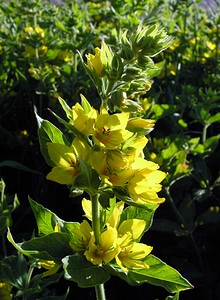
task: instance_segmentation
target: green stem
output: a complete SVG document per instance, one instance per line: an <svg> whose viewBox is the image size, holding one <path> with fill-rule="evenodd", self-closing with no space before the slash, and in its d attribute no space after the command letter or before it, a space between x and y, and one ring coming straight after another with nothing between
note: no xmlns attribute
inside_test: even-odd
<svg viewBox="0 0 220 300"><path fill-rule="evenodd" d="M92 202L92 224L93 230L94 232L96 246L100 244L100 209L99 198L99 194L94 194L96 195L90 195L90 198Z"/></svg>
<svg viewBox="0 0 220 300"><path fill-rule="evenodd" d="M203 128L202 137L202 142L205 143L206 142L207 134L207 130L210 124L205 124Z"/></svg>
<svg viewBox="0 0 220 300"><path fill-rule="evenodd" d="M106 300L104 286L104 284L99 284L101 285L96 285L95 287L96 295L96 299L99 300Z"/></svg>
<svg viewBox="0 0 220 300"><path fill-rule="evenodd" d="M94 194L96 195L90 195L90 197L92 204L92 225L95 238L95 243L98 247L100 243L100 209L99 198L99 194ZM104 284L99 284L95 286L96 296L96 300L106 300L104 286Z"/></svg>

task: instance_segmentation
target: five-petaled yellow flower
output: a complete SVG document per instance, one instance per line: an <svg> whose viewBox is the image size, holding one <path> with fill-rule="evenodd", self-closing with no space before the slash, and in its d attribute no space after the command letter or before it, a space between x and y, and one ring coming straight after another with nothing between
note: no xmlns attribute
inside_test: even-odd
<svg viewBox="0 0 220 300"><path fill-rule="evenodd" d="M99 244L97 246L95 239L94 233L92 233L92 236L89 243L88 248L85 252L84 255L86 256L87 260L91 262L92 264L97 265L104 263L108 263L114 259L119 250L119 248L117 242L117 230L114 228L110 227L100 234L99 240Z"/></svg>
<svg viewBox="0 0 220 300"><path fill-rule="evenodd" d="M129 114L123 112L110 115L103 107L102 109L99 116L98 116L94 125L93 139L95 144L107 150L111 150L119 148L123 142L124 142L134 134L129 131L125 129L129 118Z"/></svg>
<svg viewBox="0 0 220 300"><path fill-rule="evenodd" d="M62 184L68 184L66 185L74 184L75 177L81 172L80 165L80 160L86 160L89 154L90 149L87 143L81 139L76 137L73 141L72 145L68 146L63 144L53 143L48 143L48 150L49 156L51 160L55 165L47 176L47 179Z"/></svg>

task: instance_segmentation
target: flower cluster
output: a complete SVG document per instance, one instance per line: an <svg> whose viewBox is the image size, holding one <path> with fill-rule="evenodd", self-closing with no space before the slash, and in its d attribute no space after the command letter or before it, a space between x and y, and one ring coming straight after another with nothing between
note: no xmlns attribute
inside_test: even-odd
<svg viewBox="0 0 220 300"><path fill-rule="evenodd" d="M81 223L79 228L75 228L72 232L73 234L73 238L70 244L74 251L83 251L86 259L95 265L98 265L115 261L120 268L125 272L131 269L146 269L150 267L142 260L152 251L152 247L139 242L140 239L145 229L146 223L144 220L138 219L130 219L120 222L121 214L124 208L124 203L120 200L115 206L112 212L108 217L103 227L103 230L100 235L98 242L96 242L93 229L92 228L87 220L85 220ZM85 212L88 219L92 221L92 205L90 200L83 199L82 204Z"/></svg>
<svg viewBox="0 0 220 300"><path fill-rule="evenodd" d="M76 186L80 183L75 181L82 171L82 166L94 170L100 182L99 187L100 191L105 187L124 193L132 199L136 204L158 204L164 202L165 198L159 198L157 193L161 190L161 186L160 182L164 179L166 174L158 169L159 167L156 163L146 160L143 154L143 150L148 141L145 134L151 130L154 125L152 120L143 119L136 117L132 117L129 113L123 112L111 114L103 107L99 111L90 106L87 100L82 95L82 105L78 103L72 107L70 122L74 129L76 136L70 145L55 143L48 143L48 151L50 158L54 165L53 170L47 175L47 179L63 184ZM94 179L89 178L90 182Z"/></svg>

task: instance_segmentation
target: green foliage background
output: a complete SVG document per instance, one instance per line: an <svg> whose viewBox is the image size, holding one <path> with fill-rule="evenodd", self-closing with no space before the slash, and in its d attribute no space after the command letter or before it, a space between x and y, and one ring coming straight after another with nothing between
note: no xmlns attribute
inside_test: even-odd
<svg viewBox="0 0 220 300"><path fill-rule="evenodd" d="M186 0L98 1L65 1L57 6L45 1L10 0L0 3L0 171L6 185L1 184L2 194L7 194L6 198L2 196L0 210L0 232L2 239L0 250L0 260L8 256L7 263L16 265L22 269L24 283L30 268L30 263L22 256L18 256L5 239L6 227L10 226L16 240L28 239L36 226L28 200L28 196L52 210L65 220L81 221L80 201L70 198L66 189L44 179L49 170L40 152L37 134L37 123L34 111L44 118L56 121L48 109L59 111L57 95L65 99L70 106L79 101L81 92L95 106L100 102L97 93L82 65L77 49L85 59L85 54L92 52L102 39L113 48L118 49L120 35L124 32L132 33L140 23L147 24L160 23L175 40L171 47L156 57L156 63L163 68L153 80L152 88L141 97L146 103L146 117L156 119L155 130L151 133L145 155L160 164L162 170L169 173L164 185L163 195L168 199L156 212L152 228L144 238L147 244L154 244L154 253L178 270L194 285L194 289L182 293L179 299L195 299L206 300L217 299L220 294L220 280L219 276L220 256L217 246L219 241L220 221L220 154L219 143L220 121L220 63L220 27L219 0L215 1L212 8L203 8L201 1ZM139 287L132 287L114 278L105 286L110 299L120 299L120 291L123 287L126 299L165 299L167 293L161 289L144 284ZM68 283L61 281L59 287L53 283L61 279L55 276L48 282L41 283L37 276L28 295L38 288L44 295L65 295L58 298L64 300ZM87 291L71 284L69 297L93 299L93 291ZM44 29L44 33L28 34L27 27ZM14 289L21 290L21 282L16 282ZM31 46L34 52L27 51Z"/></svg>

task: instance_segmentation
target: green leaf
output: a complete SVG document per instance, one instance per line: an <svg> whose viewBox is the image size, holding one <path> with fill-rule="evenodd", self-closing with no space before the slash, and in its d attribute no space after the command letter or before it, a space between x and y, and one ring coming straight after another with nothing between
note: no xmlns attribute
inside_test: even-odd
<svg viewBox="0 0 220 300"><path fill-rule="evenodd" d="M71 120L72 118L72 110L65 101L65 100L60 97L59 95L58 98L58 99L62 107L66 114L67 118Z"/></svg>
<svg viewBox="0 0 220 300"><path fill-rule="evenodd" d="M8 239L13 245L17 250L25 255L41 259L48 260L59 260L73 252L70 246L69 245L69 239L67 235L67 234L56 232L46 235L42 237L32 238L31 240L20 243L16 243L13 238L9 230L7 236Z"/></svg>
<svg viewBox="0 0 220 300"><path fill-rule="evenodd" d="M108 271L102 267L100 266L96 266L87 261L83 255L82 255L74 254L76 255L66 256L66 257L62 259L64 270L64 275L66 279L71 280L77 282L78 286L83 288L92 287L106 282L110 279L110 275Z"/></svg>
<svg viewBox="0 0 220 300"><path fill-rule="evenodd" d="M176 111L176 106L172 105L173 106L166 104L154 104L153 106L154 118L158 119L164 117L173 113Z"/></svg>
<svg viewBox="0 0 220 300"><path fill-rule="evenodd" d="M68 30L64 25L63 23L58 20L57 19L55 23L57 27L63 31L67 32Z"/></svg>
<svg viewBox="0 0 220 300"><path fill-rule="evenodd" d="M213 136L207 139L204 143L205 152L208 154L213 152L216 148L218 145L220 137L220 135L215 135L217 136Z"/></svg>
<svg viewBox="0 0 220 300"><path fill-rule="evenodd" d="M173 268L169 266L158 258L152 255L148 255L144 262L149 265L150 269L140 270L133 270L126 273L121 270L117 265L110 264L107 268L111 274L119 277L124 280L131 285L137 285L145 283L148 283L156 286L160 286L164 288L169 292L174 293L189 289L194 287L177 271Z"/></svg>
<svg viewBox="0 0 220 300"><path fill-rule="evenodd" d="M220 113L216 113L215 115L210 117L207 121L208 124L211 124L215 122L220 122Z"/></svg>
<svg viewBox="0 0 220 300"><path fill-rule="evenodd" d="M24 287L27 280L28 268L28 264L25 259L23 255L19 252L17 256L14 255L6 257L0 261L0 278L3 278L13 286L14 286L19 289L23 289L21 288Z"/></svg>
<svg viewBox="0 0 220 300"><path fill-rule="evenodd" d="M82 160L80 160L80 163L81 171L74 181L74 186L76 186L78 188L88 192L88 193L92 193L96 192L99 186L101 181L100 180L99 175L89 164Z"/></svg>
<svg viewBox="0 0 220 300"><path fill-rule="evenodd" d="M64 233L68 233L71 234L72 229L78 227L79 227L79 223L73 222L68 222L64 221L61 219L54 213L48 209L45 208L40 204L29 198L29 201L35 217L37 223L39 234L40 235L46 235L52 233L54 233L55 229L56 225L57 226L59 231Z"/></svg>
<svg viewBox="0 0 220 300"><path fill-rule="evenodd" d="M37 116L38 124L38 133L41 151L44 158L48 165L53 166L54 166L54 164L51 160L49 156L47 147L47 143L51 142L52 143L58 143L66 145L70 146L69 145L69 143L63 133L54 125L52 123Z"/></svg>
<svg viewBox="0 0 220 300"><path fill-rule="evenodd" d="M89 102L85 97L85 95L84 97L81 93L80 98L81 96L81 104L85 112L85 113L89 113L91 110L91 106Z"/></svg>

